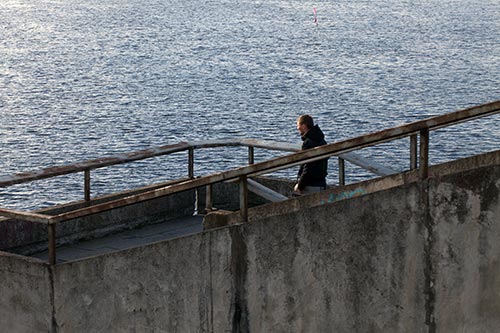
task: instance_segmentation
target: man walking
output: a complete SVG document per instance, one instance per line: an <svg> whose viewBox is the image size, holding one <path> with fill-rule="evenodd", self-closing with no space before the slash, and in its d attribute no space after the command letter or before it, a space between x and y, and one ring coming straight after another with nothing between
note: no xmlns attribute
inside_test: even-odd
<svg viewBox="0 0 500 333"><path fill-rule="evenodd" d="M324 159L307 163L301 165L298 174L298 181L294 188L294 193L299 195L317 192L326 189L327 163L327 158ZM303 141L302 150L304 150L320 146L326 144L323 133L317 124L315 125L312 117L308 115L301 115L297 120L297 129Z"/></svg>

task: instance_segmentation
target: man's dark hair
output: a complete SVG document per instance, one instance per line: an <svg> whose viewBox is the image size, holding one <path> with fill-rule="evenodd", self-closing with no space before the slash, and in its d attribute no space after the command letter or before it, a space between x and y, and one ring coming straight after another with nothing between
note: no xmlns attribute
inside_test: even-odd
<svg viewBox="0 0 500 333"><path fill-rule="evenodd" d="M313 118L309 115L301 115L297 120L298 123L300 124L304 124L310 129L314 127L314 123Z"/></svg>

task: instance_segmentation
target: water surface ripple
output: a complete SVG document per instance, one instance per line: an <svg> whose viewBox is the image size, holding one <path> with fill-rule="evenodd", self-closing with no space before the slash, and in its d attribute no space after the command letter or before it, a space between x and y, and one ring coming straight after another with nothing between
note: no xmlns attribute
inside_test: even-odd
<svg viewBox="0 0 500 333"><path fill-rule="evenodd" d="M301 113L309 113L315 117L331 142L500 99L500 3L496 0L433 0L422 2L399 0L364 1L240 0L226 1L160 0L3 0L0 4L0 154L3 175L182 141L243 137L298 142L294 119ZM500 138L500 116L495 116L440 131L431 135L431 163L498 149ZM182 154L93 172L92 185L94 195L185 175L186 156ZM82 174L1 189L0 206L19 207L39 207L82 197ZM244 162L246 151L230 149L199 152L196 157L198 174L223 170ZM362 155L401 171L408 166L408 139L360 151ZM348 165L349 181L363 179L368 173ZM329 183L335 184L337 162L331 159ZM313 24L313 7L317 8L318 24ZM268 158L269 154L257 152L258 159ZM285 176L294 177L292 169Z"/></svg>

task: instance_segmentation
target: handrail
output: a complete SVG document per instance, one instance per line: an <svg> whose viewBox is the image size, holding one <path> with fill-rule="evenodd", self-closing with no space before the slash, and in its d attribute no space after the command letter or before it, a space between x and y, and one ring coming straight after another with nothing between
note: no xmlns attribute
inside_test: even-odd
<svg viewBox="0 0 500 333"><path fill-rule="evenodd" d="M191 146L184 142L158 147L127 153L115 154L110 156L67 165L51 167L36 171L26 172L0 177L0 187L5 187L18 184L64 175L120 164L131 162L144 159L187 150Z"/></svg>
<svg viewBox="0 0 500 333"><path fill-rule="evenodd" d="M226 140L217 140L186 142L182 142L174 144L150 148L129 153L120 153L109 156L66 165L49 167L40 170L18 173L11 175L0 176L0 188L53 177L88 171L120 164L124 164L136 161L189 150L189 149L210 148L236 146L245 146L251 148L260 148L272 150L291 152L295 152L300 150L300 146L288 143L263 140L247 139L230 139ZM371 165L356 155L346 155L341 157L378 175L393 173L396 171L378 165L374 166Z"/></svg>
<svg viewBox="0 0 500 333"><path fill-rule="evenodd" d="M197 148L208 148L234 146L250 146L287 151L294 151L293 145L273 144L270 142L246 139L233 139L231 140L219 140L188 142L183 142L127 153L116 154L106 157L60 166L56 166L45 168L41 170L19 173L11 175L0 176L0 187L7 187L13 185L64 175L86 171L145 159L184 151Z"/></svg>
<svg viewBox="0 0 500 333"><path fill-rule="evenodd" d="M479 107L464 110L453 113L424 120L362 136L357 137L298 152L288 155L214 174L197 178L151 191L139 194L66 213L60 214L53 217L58 221L62 221L132 204L183 191L224 181L259 175L284 169L305 163L322 159L338 154L396 139L429 129L442 127L448 124L464 121L469 118L477 118L481 113L485 116L494 113L500 112L500 101Z"/></svg>
<svg viewBox="0 0 500 333"><path fill-rule="evenodd" d="M27 212L16 210L10 209L0 208L0 216L3 216L13 218L21 219L25 221L36 223L46 224L50 224L53 218L52 216L43 214Z"/></svg>
<svg viewBox="0 0 500 333"><path fill-rule="evenodd" d="M191 142L184 142L141 150L129 153L121 153L106 157L86 161L63 166L55 166L36 171L19 173L12 175L0 176L0 187L5 187L18 184L74 173L141 160L188 150L188 149L221 147L226 146L243 146L285 151L294 151L298 150L298 146L287 143L248 139L232 139L230 140L218 140ZM417 133L420 129L425 128L432 130L452 124L456 124L477 118L487 116L488 114L498 112L500 101L497 101L479 106L466 109L434 117L393 128L393 130L401 129L406 131L402 136L408 136L412 132ZM382 135L389 130L383 130L369 135ZM410 132L404 129L413 128ZM361 139L367 135L356 138ZM355 148L358 149L364 147L362 146ZM386 140L393 140L393 137Z"/></svg>
<svg viewBox="0 0 500 333"><path fill-rule="evenodd" d="M500 101L486 104L419 121L369 134L333 143L307 150L303 150L288 155L210 175L197 178L127 197L56 215L49 218L49 260L51 264L55 264L55 223L89 215L180 192L229 180L240 179L240 211L242 220L246 221L248 216L247 193L247 178L258 175L288 168L305 163L352 151L358 149L409 136L413 138L418 134L420 138L419 161L419 169L420 179L428 178L428 165L429 131L478 118L500 113ZM149 149L147 154L161 154L175 149L184 150L188 148L191 153L195 146L187 142L173 146L163 146L163 150L153 152ZM29 216L12 211L0 210L0 216L5 215L23 220L27 220ZM257 146L256 142L240 140L233 145L248 145L252 147ZM212 147L220 146L224 140L217 140L204 143ZM141 154L129 154L124 159L137 160ZM94 167L99 163L110 163L117 164L117 160L112 159L99 162L94 161ZM417 140L411 139L413 145ZM40 217L33 216L34 221Z"/></svg>

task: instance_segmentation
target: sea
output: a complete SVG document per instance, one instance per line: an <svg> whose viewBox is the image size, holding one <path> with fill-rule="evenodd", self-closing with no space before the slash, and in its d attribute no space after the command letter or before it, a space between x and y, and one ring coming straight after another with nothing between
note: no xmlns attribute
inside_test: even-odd
<svg viewBox="0 0 500 333"><path fill-rule="evenodd" d="M496 0L378 0L332 0L326 1L274 0L1 0L0 8L0 176L30 171L185 141L245 138L301 143L294 123L300 114L310 114L324 132L328 142L334 142L500 99L500 2ZM171 155L92 171L92 196L187 176L187 153ZM432 132L430 139L430 160L433 164L498 149L500 145L500 114ZM74 174L0 189L0 207L31 210L83 198L83 174ZM247 149L234 147L199 150L195 152L195 176L231 169L246 163ZM409 168L409 139L402 139L356 152L369 160L401 171ZM373 177L369 172L347 163L347 182L353 182ZM337 185L338 161L330 158L328 184ZM256 149L256 162L284 154ZM297 168L278 172L277 176L294 179Z"/></svg>

